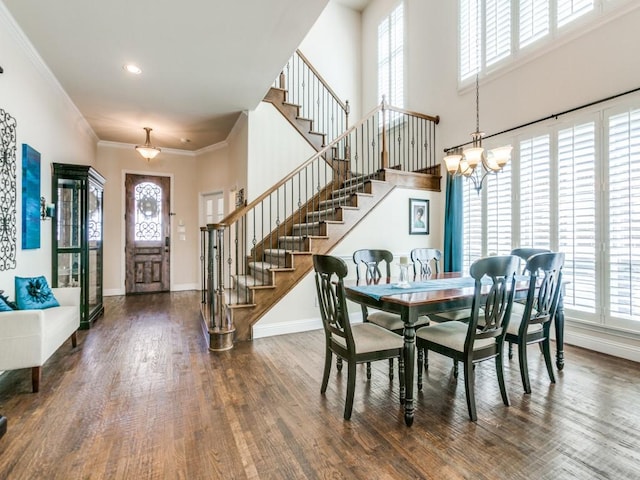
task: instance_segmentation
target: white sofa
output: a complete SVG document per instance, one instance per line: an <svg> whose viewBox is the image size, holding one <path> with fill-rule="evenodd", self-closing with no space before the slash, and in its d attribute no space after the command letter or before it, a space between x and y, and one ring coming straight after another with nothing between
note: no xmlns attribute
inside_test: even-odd
<svg viewBox="0 0 640 480"><path fill-rule="evenodd" d="M38 392L41 375L41 367L58 348L70 337L74 348L77 344L76 332L80 324L80 287L56 288L51 289L60 306L39 310L17 310L9 312L0 312L0 371L28 368L32 368L32 384L33 392Z"/></svg>

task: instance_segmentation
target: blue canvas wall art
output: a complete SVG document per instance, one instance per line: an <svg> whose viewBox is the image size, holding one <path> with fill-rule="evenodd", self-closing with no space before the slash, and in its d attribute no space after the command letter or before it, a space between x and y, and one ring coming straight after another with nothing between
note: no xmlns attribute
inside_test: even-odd
<svg viewBox="0 0 640 480"><path fill-rule="evenodd" d="M22 249L35 249L40 248L40 153L28 145L23 143L22 148Z"/></svg>

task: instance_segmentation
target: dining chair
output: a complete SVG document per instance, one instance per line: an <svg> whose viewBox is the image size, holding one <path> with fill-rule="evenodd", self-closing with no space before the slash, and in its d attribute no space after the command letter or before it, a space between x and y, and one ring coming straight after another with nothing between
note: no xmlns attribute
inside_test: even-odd
<svg viewBox="0 0 640 480"><path fill-rule="evenodd" d="M389 282L391 275L391 264L393 261L393 255L391 251L380 249L358 249L353 254L353 260L356 265L356 278L359 283L360 279L360 270L364 266L364 276L367 283L377 283L382 281L382 272L385 272L385 281ZM400 315L393 313L376 310L370 312L366 305L361 305L362 310L363 322L370 322L400 335L404 333L404 323ZM416 321L415 327L429 325L429 317L422 316ZM389 378L393 380L393 359L389 359ZM367 375L370 376L370 365L367 365ZM337 369L341 368L340 361L338 361Z"/></svg>
<svg viewBox="0 0 640 480"><path fill-rule="evenodd" d="M410 253L410 258L413 265L414 274L415 276L420 275L426 277L430 277L434 270L431 265L432 263L435 268L435 272L436 274L440 273L440 262L442 255L440 250L433 248L414 248Z"/></svg>
<svg viewBox="0 0 640 480"><path fill-rule="evenodd" d="M465 387L466 398L469 416L472 421L477 421L474 387L474 367L477 363L495 358L496 372L503 403L508 406L509 402L503 372L503 345L509 322L515 290L515 276L518 269L518 257L510 255L483 258L476 261L470 266L470 274L474 281L474 293L471 310L471 316L468 322L451 321L419 328L416 333L416 343L418 350L418 390L422 390L422 379L423 363L420 357L422 350L435 352L454 359L456 367L458 362L462 362L464 367ZM483 283L483 277L488 277L491 281L490 285ZM480 313L482 316L483 326L479 328ZM454 367L454 376L457 377L457 368Z"/></svg>
<svg viewBox="0 0 640 480"><path fill-rule="evenodd" d="M543 348L541 348L551 383L555 383L555 378L553 370L550 345L550 327L556 311L560 297L562 285L562 269L564 262L564 254L558 252L537 253L529 257L525 268L529 275L529 285L523 314L519 315L514 311L506 333L505 339L510 345L517 344L521 377L525 393L530 394L531 390L528 372L527 353L527 345L537 343Z"/></svg>
<svg viewBox="0 0 640 480"><path fill-rule="evenodd" d="M532 256L541 253L547 253L552 251L548 249L528 247L523 247L519 248L515 248L510 253L517 256L521 259L520 264L522 266L521 271L522 275L527 275L527 260ZM524 313L524 306L526 302L526 299L515 300L512 310L512 314L516 317L521 317ZM508 355L509 359L513 359L513 343L508 343ZM542 353L542 344L540 344L540 350Z"/></svg>
<svg viewBox="0 0 640 480"><path fill-rule="evenodd" d="M511 251L511 255L518 256L522 260L521 264L523 265L522 273L525 274L526 272L526 263L529 258L534 255L541 253L547 253L552 250L541 248L522 247L524 248L516 248Z"/></svg>
<svg viewBox="0 0 640 480"><path fill-rule="evenodd" d="M350 324L343 281L348 272L347 265L342 259L328 255L315 255L313 257L317 293L326 342L325 361L321 390L322 395L326 392L331 368L333 354L345 360L348 364L347 391L344 413L344 420L351 418L355 388L356 368L357 363L368 363L378 360L399 358L400 402L404 403L404 367L403 356L404 338L372 323Z"/></svg>

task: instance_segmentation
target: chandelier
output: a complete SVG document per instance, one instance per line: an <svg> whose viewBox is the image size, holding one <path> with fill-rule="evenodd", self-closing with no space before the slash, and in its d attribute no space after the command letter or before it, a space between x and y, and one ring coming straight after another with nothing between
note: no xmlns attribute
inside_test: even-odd
<svg viewBox="0 0 640 480"><path fill-rule="evenodd" d="M476 128L475 132L471 133L472 141L472 146L461 150L460 147L455 147L446 151L447 155L443 159L447 170L451 176L462 176L471 180L477 193L480 194L484 182L488 174L495 174L501 171L508 162L511 154L512 146L508 145L500 147L487 151L482 147L482 139L485 134L479 130L479 74L476 72L476 81L475 85L476 97Z"/></svg>
<svg viewBox="0 0 640 480"><path fill-rule="evenodd" d="M153 129L145 126L144 129L146 132L146 140L144 145L137 145L135 148L142 157L149 161L155 157L160 153L161 149L152 145L150 141L150 131Z"/></svg>

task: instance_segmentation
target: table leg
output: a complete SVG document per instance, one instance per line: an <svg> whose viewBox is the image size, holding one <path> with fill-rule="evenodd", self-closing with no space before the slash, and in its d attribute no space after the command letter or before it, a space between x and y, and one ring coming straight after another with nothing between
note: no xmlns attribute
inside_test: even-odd
<svg viewBox="0 0 640 480"><path fill-rule="evenodd" d="M404 347L405 377L405 424L410 427L413 423L414 417L414 400L413 396L414 388L415 350L415 323L418 316L409 312L405 320L404 335Z"/></svg>
<svg viewBox="0 0 640 480"><path fill-rule="evenodd" d="M564 366L564 316L563 295L561 292L554 320L555 325L556 347L556 365L558 370L562 370Z"/></svg>

